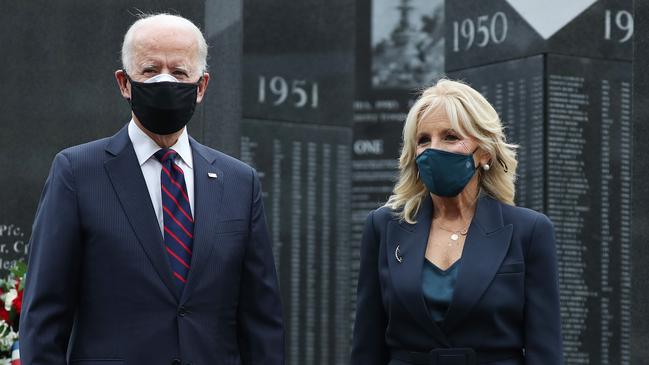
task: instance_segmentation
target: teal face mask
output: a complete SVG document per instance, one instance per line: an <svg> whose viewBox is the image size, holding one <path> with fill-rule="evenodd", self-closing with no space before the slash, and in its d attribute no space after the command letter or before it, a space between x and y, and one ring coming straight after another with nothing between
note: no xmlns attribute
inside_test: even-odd
<svg viewBox="0 0 649 365"><path fill-rule="evenodd" d="M447 197L455 197L463 190L475 173L476 169L473 157L475 150L470 154L466 155L434 149L427 149L417 156L416 161L419 171L419 177L431 193L438 196Z"/></svg>

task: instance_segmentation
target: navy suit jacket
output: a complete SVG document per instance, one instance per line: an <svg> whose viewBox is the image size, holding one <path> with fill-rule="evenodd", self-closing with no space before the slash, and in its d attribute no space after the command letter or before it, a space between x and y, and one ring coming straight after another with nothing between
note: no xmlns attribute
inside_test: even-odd
<svg viewBox="0 0 649 365"><path fill-rule="evenodd" d="M267 231L259 181L254 170L240 161L190 140L193 156L195 199L193 256L187 282L181 296L176 293L168 258L163 249L163 238L136 155L125 127L114 136L64 150L55 157L36 215L30 244L29 263L20 328L21 359L24 365L94 365L185 364L202 365L225 364L283 364L284 336L279 291L270 240ZM209 178L207 173L215 173L217 178Z"/></svg>
<svg viewBox="0 0 649 365"><path fill-rule="evenodd" d="M474 217L467 234L460 267L451 303L443 322L439 325L430 317L422 293L422 271L433 209L431 199L424 199L414 225L399 220L390 208L383 207L369 214L363 235L356 318L351 361L352 365L407 364L390 356L391 351L427 352L436 348L469 347L479 351L504 350L524 351L526 356L488 363L492 365L558 365L563 363L560 327L560 314L555 241L552 224L546 216L528 209L507 205L485 196L479 199ZM395 256L398 246L402 263Z"/></svg>

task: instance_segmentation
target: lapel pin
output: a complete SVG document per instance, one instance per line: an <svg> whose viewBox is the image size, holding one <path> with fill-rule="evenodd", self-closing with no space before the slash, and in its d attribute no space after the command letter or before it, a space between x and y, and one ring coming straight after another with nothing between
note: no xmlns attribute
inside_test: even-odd
<svg viewBox="0 0 649 365"><path fill-rule="evenodd" d="M403 256L401 254L400 250L400 246L398 243L394 253L396 258L397 262L402 263L403 261Z"/></svg>
<svg viewBox="0 0 649 365"><path fill-rule="evenodd" d="M217 178L217 174L212 172L208 172L208 174L207 174L209 178Z"/></svg>

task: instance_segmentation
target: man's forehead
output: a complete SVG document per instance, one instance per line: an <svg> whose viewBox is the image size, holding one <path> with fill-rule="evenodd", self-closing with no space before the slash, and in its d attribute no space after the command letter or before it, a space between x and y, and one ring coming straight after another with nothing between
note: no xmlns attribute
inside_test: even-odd
<svg viewBox="0 0 649 365"><path fill-rule="evenodd" d="M133 45L137 48L164 49L192 49L198 46L196 37L190 32L182 32L171 30L163 32L143 32L134 34Z"/></svg>
<svg viewBox="0 0 649 365"><path fill-rule="evenodd" d="M136 50L176 50L180 51L185 50L189 50L195 52L198 45L198 40L196 36L195 31L183 24L162 24L154 23L152 24L146 24L139 27L134 31L132 44Z"/></svg>

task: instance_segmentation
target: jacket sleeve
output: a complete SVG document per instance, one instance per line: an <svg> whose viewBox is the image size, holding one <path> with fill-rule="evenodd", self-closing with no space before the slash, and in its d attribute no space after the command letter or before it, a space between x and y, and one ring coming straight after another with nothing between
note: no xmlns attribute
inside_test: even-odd
<svg viewBox="0 0 649 365"><path fill-rule="evenodd" d="M20 348L22 365L67 365L66 356L78 295L78 287L81 263L80 225L78 208L73 176L68 158L60 152L55 158L38 206L30 240L28 272L25 286L23 308L20 320Z"/></svg>
<svg viewBox="0 0 649 365"><path fill-rule="evenodd" d="M253 170L253 183L249 238L242 269L240 287L240 296L238 312L238 341L243 364L248 365L257 364L284 365L284 333L280 295L271 242L267 228L260 185L257 175Z"/></svg>
<svg viewBox="0 0 649 365"><path fill-rule="evenodd" d="M367 219L362 237L360 257L360 268L357 291L356 313L353 336L352 349L350 365L386 365L389 361L389 353L385 341L385 336L387 325L387 317L382 303L381 291L379 279L379 240L374 229L374 212L371 212Z"/></svg>
<svg viewBox="0 0 649 365"><path fill-rule="evenodd" d="M525 339L525 365L564 364L563 357L557 264L556 246L553 225L545 215L538 215L533 228L526 258L525 289L524 333Z"/></svg>

